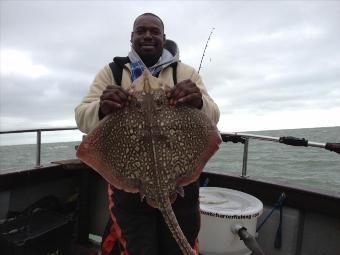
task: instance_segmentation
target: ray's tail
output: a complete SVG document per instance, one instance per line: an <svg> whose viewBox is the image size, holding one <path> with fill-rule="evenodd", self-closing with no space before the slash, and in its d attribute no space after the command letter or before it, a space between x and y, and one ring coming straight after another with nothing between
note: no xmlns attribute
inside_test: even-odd
<svg viewBox="0 0 340 255"><path fill-rule="evenodd" d="M172 234L179 246L184 255L198 255L195 251L190 245L180 227L177 220L172 208L169 198L165 198L164 201L159 208L162 214L164 219L170 230Z"/></svg>

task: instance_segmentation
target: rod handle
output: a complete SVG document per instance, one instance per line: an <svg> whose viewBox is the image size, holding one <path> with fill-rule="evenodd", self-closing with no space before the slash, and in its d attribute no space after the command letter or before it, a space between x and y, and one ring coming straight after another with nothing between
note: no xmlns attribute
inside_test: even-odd
<svg viewBox="0 0 340 255"><path fill-rule="evenodd" d="M308 140L307 140L304 138L298 138L290 136L285 136L287 137L281 137L279 138L279 142L287 145L298 146L306 146L304 147L308 146Z"/></svg>
<svg viewBox="0 0 340 255"><path fill-rule="evenodd" d="M329 150L330 151L336 152L336 153L340 154L340 143L326 143L325 149Z"/></svg>

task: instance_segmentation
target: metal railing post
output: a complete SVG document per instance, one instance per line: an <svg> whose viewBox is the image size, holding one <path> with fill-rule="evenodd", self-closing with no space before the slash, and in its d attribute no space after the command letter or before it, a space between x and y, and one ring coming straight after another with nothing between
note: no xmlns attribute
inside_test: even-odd
<svg viewBox="0 0 340 255"><path fill-rule="evenodd" d="M41 165L41 130L37 130L37 136L36 151L36 167L40 167Z"/></svg>
<svg viewBox="0 0 340 255"><path fill-rule="evenodd" d="M244 146L243 159L242 172L241 177L242 177L246 178L247 176L247 165L248 155L248 151L249 139L247 138L245 138Z"/></svg>
<svg viewBox="0 0 340 255"><path fill-rule="evenodd" d="M37 167L37 168L42 166L41 161L41 136L42 132L47 131L45 132L52 131L61 131L72 130L76 130L79 128L75 127L62 127L58 128L50 128L30 129L17 130L1 131L0 129L0 135L5 134L24 133L29 133L27 132L36 133L37 140L36 138L36 163L35 167Z"/></svg>

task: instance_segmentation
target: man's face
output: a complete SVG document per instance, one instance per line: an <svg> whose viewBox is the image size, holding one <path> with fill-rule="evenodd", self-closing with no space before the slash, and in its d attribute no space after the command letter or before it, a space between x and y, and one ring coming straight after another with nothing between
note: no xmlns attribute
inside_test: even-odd
<svg viewBox="0 0 340 255"><path fill-rule="evenodd" d="M165 40L165 36L161 22L159 19L150 15L145 15L138 18L135 22L133 30L131 34L131 42L134 49L138 54L144 62L153 61L157 61L162 54L164 44Z"/></svg>

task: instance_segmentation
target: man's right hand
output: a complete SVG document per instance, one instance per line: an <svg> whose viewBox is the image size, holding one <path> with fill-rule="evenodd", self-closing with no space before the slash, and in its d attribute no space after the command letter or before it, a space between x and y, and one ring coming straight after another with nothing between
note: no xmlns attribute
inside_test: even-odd
<svg viewBox="0 0 340 255"><path fill-rule="evenodd" d="M119 86L114 86L110 85L104 90L102 95L100 97L100 110L101 114L105 116L113 112L115 110L113 109L121 108L125 106L129 103L131 96L131 91L125 90Z"/></svg>

